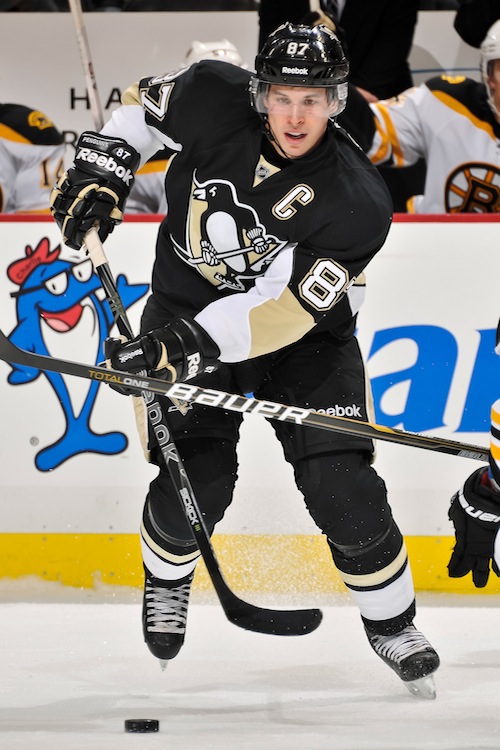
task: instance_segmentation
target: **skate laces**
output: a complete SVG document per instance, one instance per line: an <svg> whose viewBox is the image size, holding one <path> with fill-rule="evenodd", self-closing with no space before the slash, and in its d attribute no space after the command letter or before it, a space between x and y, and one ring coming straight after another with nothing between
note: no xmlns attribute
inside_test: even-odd
<svg viewBox="0 0 500 750"><path fill-rule="evenodd" d="M145 585L146 627L149 632L172 633L183 634L185 630L191 581L172 588L168 588L155 585L148 579Z"/></svg>
<svg viewBox="0 0 500 750"><path fill-rule="evenodd" d="M423 634L416 630L415 626L411 625L395 635L384 636L376 635L369 635L370 642L375 651L380 655L399 664L411 655L424 651L432 650L430 644Z"/></svg>

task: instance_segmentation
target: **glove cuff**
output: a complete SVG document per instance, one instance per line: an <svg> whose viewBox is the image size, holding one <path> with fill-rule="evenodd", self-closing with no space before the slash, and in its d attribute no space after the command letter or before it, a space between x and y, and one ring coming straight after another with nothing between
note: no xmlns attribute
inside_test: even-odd
<svg viewBox="0 0 500 750"><path fill-rule="evenodd" d="M487 471L487 467L481 467L474 472L466 481L463 487L456 495L457 500L464 513L480 525L489 528L500 526L500 493L496 492L492 487L483 483L484 476Z"/></svg>
<svg viewBox="0 0 500 750"><path fill-rule="evenodd" d="M121 138L110 137L89 131L82 133L76 145L76 150L74 162L75 168L90 174L94 179L98 178L109 182L119 189L120 193L127 197L134 181L134 175L140 164L140 155L134 148Z"/></svg>

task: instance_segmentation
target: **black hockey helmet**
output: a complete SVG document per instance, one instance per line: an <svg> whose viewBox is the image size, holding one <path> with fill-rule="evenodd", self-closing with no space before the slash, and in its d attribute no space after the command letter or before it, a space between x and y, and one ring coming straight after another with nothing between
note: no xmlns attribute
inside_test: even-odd
<svg viewBox="0 0 500 750"><path fill-rule="evenodd" d="M257 76L263 82L312 87L318 86L322 87L334 85L347 81L349 66L340 42L334 32L322 25L313 27L292 24L287 22L271 33L256 58L255 65Z"/></svg>
<svg viewBox="0 0 500 750"><path fill-rule="evenodd" d="M330 102L335 100L339 103L332 116L338 115L345 107L347 96L347 84L349 65L339 40L333 31L323 25L312 27L286 22L270 34L255 60L256 75L251 79L250 88L252 106L261 114L266 114L266 109L263 98L270 84L275 84L306 87L326 87Z"/></svg>

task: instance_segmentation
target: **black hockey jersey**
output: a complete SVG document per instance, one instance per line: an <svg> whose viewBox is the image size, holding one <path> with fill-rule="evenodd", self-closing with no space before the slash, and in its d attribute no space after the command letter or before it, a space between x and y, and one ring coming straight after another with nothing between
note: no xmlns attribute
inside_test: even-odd
<svg viewBox="0 0 500 750"><path fill-rule="evenodd" d="M157 138L171 150L166 176L168 214L159 231L152 287L156 303L167 315L190 314L204 327L220 347L222 362L237 362L271 352L295 342L317 326L328 327L341 335L351 331L362 293L362 270L383 244L390 226L392 206L385 184L363 153L341 129L331 123L321 144L309 155L293 160L281 158L263 134L262 122L251 106L248 91L250 73L226 63L206 60L178 73L144 80L124 94L124 104L102 131L125 138L140 151L146 135L138 130L137 103L144 109L145 127L154 129Z"/></svg>

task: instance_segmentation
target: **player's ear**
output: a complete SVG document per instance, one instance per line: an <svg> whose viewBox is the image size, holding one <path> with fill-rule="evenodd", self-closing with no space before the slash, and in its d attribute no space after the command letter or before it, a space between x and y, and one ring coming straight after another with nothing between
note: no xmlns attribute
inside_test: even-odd
<svg viewBox="0 0 500 750"><path fill-rule="evenodd" d="M488 63L487 68L486 83L490 90L493 91L497 88L500 78L500 61L494 60L490 60Z"/></svg>

